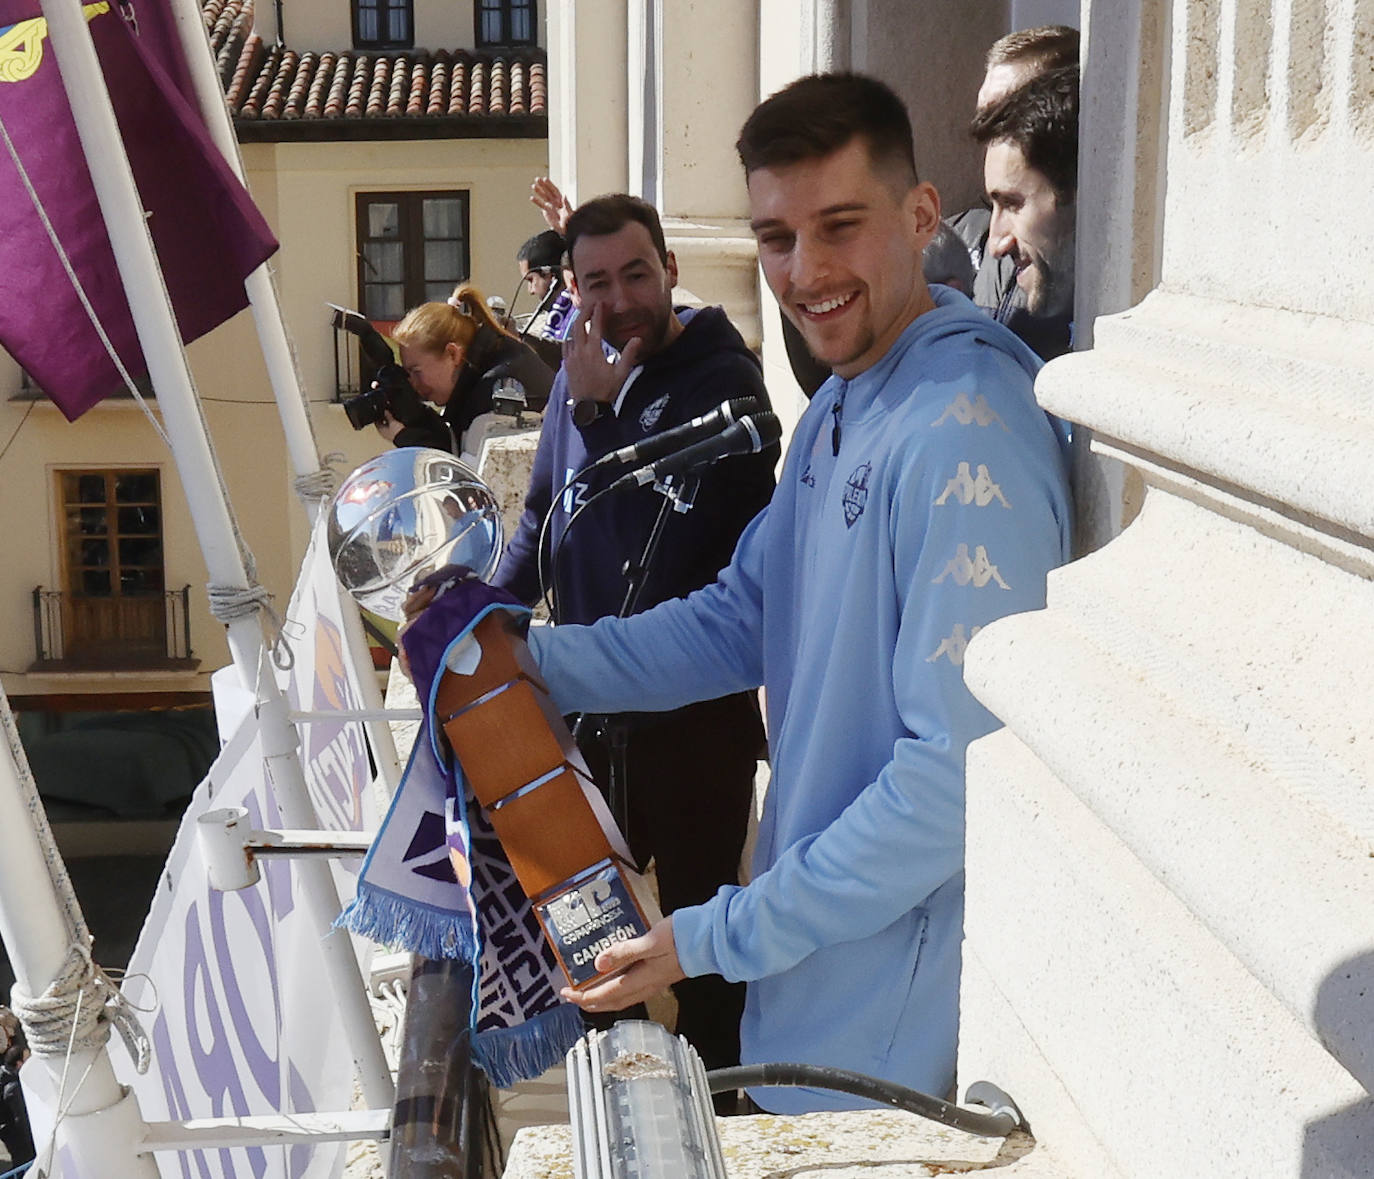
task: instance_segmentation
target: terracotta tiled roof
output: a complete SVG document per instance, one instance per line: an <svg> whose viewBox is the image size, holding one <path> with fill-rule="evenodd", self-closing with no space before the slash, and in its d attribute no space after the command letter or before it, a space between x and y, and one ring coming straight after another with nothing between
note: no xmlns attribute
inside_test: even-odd
<svg viewBox="0 0 1374 1179"><path fill-rule="evenodd" d="M411 130L432 124L432 133L456 120L467 126L467 134L529 134L543 124L548 110L545 55L537 48L488 51L300 52L278 45L268 46L253 29L253 0L209 0L201 8L230 107L241 134L250 124L273 124L316 121L315 129L325 138L331 124L350 125L358 132L360 122L379 132L398 119ZM313 138L309 127L291 129Z"/></svg>

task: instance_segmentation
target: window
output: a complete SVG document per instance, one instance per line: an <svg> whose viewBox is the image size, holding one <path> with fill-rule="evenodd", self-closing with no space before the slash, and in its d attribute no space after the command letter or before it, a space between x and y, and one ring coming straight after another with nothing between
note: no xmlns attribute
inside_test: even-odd
<svg viewBox="0 0 1374 1179"><path fill-rule="evenodd" d="M63 561L63 592L61 596L61 647L67 659L125 662L131 658L165 656L167 632L159 471L155 470L84 470L58 472L59 515Z"/></svg>
<svg viewBox="0 0 1374 1179"><path fill-rule="evenodd" d="M353 43L355 48L401 49L413 47L413 0L352 0L353 26Z"/></svg>
<svg viewBox="0 0 1374 1179"><path fill-rule="evenodd" d="M455 285L468 278L470 261L468 239L468 193L463 191L360 194L357 199L357 239L359 310L371 321L395 321L420 302L447 300Z"/></svg>
<svg viewBox="0 0 1374 1179"><path fill-rule="evenodd" d="M477 0L475 11L477 47L524 45L532 45L536 43L535 26L535 0Z"/></svg>

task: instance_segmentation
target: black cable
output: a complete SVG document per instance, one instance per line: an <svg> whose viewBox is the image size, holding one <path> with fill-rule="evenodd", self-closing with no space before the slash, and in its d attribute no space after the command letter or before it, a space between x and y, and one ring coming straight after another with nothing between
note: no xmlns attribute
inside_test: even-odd
<svg viewBox="0 0 1374 1179"><path fill-rule="evenodd" d="M559 562L567 536L582 513L611 491L611 486L597 492L577 507L570 517L556 545L552 546L550 565L550 573L549 590L551 595L550 608L551 617L556 624L559 620L556 613L558 574Z"/></svg>
<svg viewBox="0 0 1374 1179"><path fill-rule="evenodd" d="M895 1083L848 1070L825 1066L791 1063L770 1063L713 1070L706 1075L711 1094L752 1087L808 1087L846 1093L909 1112L960 1130L983 1137L1004 1137L1025 1124L1009 1099L991 1086L974 1085L969 1092L976 1097L979 1091L997 1094L1003 1101L998 1108L989 1107L989 1112L973 1111Z"/></svg>
<svg viewBox="0 0 1374 1179"><path fill-rule="evenodd" d="M549 609L550 618L554 623L558 623L552 574L550 582L546 583L544 577L544 544L553 515L561 499L580 477L596 465L594 461L585 465L569 477L552 498L542 520L536 548L537 574L539 586L539 595ZM571 526L571 519L568 526L564 530L564 537Z"/></svg>

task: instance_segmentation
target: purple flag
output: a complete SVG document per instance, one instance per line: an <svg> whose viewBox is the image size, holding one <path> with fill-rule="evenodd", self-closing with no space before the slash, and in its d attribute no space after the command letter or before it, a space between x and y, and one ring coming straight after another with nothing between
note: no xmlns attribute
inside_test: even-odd
<svg viewBox="0 0 1374 1179"><path fill-rule="evenodd" d="M170 14L155 7L166 0L140 0L121 6L114 0L83 5L184 342L199 338L248 305L243 280L278 248L269 228L171 76L186 77L179 46L166 35L172 30ZM0 0L0 119L106 332L131 376L147 371L38 1ZM0 344L24 367L70 420L124 386L66 274L9 152L0 143Z"/></svg>

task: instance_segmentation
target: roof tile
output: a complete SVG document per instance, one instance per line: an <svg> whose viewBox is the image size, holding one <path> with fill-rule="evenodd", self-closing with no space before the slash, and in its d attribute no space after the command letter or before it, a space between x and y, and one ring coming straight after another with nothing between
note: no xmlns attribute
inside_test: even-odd
<svg viewBox="0 0 1374 1179"><path fill-rule="evenodd" d="M547 114L547 75L544 52L536 48L497 50L414 50L398 54L345 51L299 52L280 45L268 46L254 29L254 0L204 0L202 13L231 111L238 121L429 119L460 116L543 116Z"/></svg>

